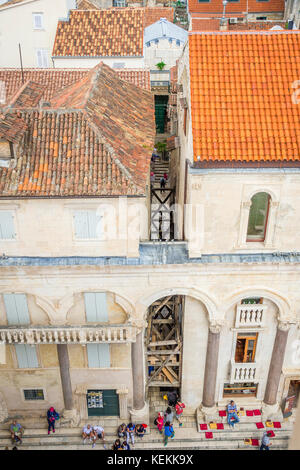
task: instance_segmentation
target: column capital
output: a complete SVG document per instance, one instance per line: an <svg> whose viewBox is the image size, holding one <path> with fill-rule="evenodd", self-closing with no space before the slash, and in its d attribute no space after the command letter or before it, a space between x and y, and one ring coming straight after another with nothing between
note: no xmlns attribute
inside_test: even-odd
<svg viewBox="0 0 300 470"><path fill-rule="evenodd" d="M289 330L291 326L291 324L289 322L280 320L278 322L277 328L281 331L285 332Z"/></svg>
<svg viewBox="0 0 300 470"><path fill-rule="evenodd" d="M214 322L216 321L211 321L209 325L209 331L214 334L219 334L222 328L222 324L220 323Z"/></svg>
<svg viewBox="0 0 300 470"><path fill-rule="evenodd" d="M137 328L137 333L141 332L143 329L147 327L147 323L146 320L137 318L132 318L132 320L131 325Z"/></svg>

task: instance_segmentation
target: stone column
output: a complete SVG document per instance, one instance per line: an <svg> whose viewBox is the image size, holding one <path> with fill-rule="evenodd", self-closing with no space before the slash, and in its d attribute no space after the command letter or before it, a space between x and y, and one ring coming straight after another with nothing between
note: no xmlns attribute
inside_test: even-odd
<svg viewBox="0 0 300 470"><path fill-rule="evenodd" d="M144 374L145 370L144 361L144 328L141 331L137 333L136 342L132 343L131 348L132 367L133 389L133 408L130 412L132 421L135 422L141 422L141 420L148 422L149 420L149 411L147 406L145 402L145 389Z"/></svg>
<svg viewBox="0 0 300 470"><path fill-rule="evenodd" d="M263 412L265 416L271 416L279 411L279 406L277 402L277 395L282 368L285 352L290 325L287 323L279 322L277 327L277 331L274 344L269 370L263 405Z"/></svg>
<svg viewBox="0 0 300 470"><path fill-rule="evenodd" d="M59 362L62 387L63 394L65 407L66 410L73 410L73 398L71 381L69 368L70 368L69 362L68 349L67 344L57 344L57 349Z"/></svg>
<svg viewBox="0 0 300 470"><path fill-rule="evenodd" d="M218 325L210 325L209 328L207 348L205 369L204 382L202 404L204 408L210 408L215 406L215 400L216 384L218 363L220 332L221 327Z"/></svg>

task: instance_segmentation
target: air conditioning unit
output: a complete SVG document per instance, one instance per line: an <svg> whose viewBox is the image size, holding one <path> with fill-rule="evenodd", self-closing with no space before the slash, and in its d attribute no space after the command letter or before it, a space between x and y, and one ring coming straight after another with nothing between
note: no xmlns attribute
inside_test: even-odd
<svg viewBox="0 0 300 470"><path fill-rule="evenodd" d="M230 24L236 24L238 22L238 18L230 18L229 21Z"/></svg>

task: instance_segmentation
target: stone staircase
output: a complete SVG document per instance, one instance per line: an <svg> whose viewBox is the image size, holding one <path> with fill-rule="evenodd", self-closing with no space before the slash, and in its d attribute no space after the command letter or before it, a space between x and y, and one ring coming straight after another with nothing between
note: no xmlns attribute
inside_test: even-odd
<svg viewBox="0 0 300 470"><path fill-rule="evenodd" d="M200 449L223 450L227 449L238 450L256 450L260 448L244 444L244 438L262 439L263 430L256 429L255 422L260 420L252 417L242 417L240 423L235 426L234 430L230 430L225 418L217 420L224 423L224 430L213 430L213 439L205 439L205 432L197 432L196 416L182 414L183 427L179 427L178 421L174 420L175 439L168 442L167 449L195 450ZM102 441L98 441L94 449L89 441L84 445L81 436L82 429L86 422L75 428L62 427L58 421L55 434L51 433L48 437L46 420L31 419L26 421L22 445L17 447L23 450L104 450ZM165 411L168 403L162 399L163 392L151 387L149 392L150 406L150 421L146 434L142 439L136 438L134 450L144 449L153 450L165 448L163 442L163 437L153 423L158 411ZM103 417L99 418L89 418L88 422L92 425L99 424L104 426L106 445L109 450L117 437L117 427L124 421L116 417ZM274 429L275 437L271 439L272 444L271 449L278 450L288 449L288 441L292 431L293 423L283 419L281 429ZM12 446L8 430L9 423L0 424L0 451L7 447L11 450Z"/></svg>
<svg viewBox="0 0 300 470"><path fill-rule="evenodd" d="M161 159L156 159L156 161L151 163L151 171L153 171L155 175L155 180L154 187L159 189L160 185L160 179L166 172L168 176L169 174L169 161L165 161ZM168 186L168 182L167 181L166 187Z"/></svg>

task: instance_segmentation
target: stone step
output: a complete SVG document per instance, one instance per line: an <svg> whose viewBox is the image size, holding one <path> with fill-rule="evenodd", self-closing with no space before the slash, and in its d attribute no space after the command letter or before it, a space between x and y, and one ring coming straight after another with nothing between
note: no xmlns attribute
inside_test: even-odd
<svg viewBox="0 0 300 470"><path fill-rule="evenodd" d="M258 450L260 446L250 446L245 444L243 440L227 441L216 441L213 439L202 441L201 442L187 441L184 442L180 441L176 442L176 441L169 440L167 447L168 450L176 449L187 450L195 450L199 449L216 450L236 449L245 450ZM39 444L28 445L22 444L18 449L26 450L104 450L103 444L97 442L96 447L92 449L91 443L87 444L70 444L63 442L60 444L49 443L49 445ZM153 450L165 448L162 439L161 442L155 443L141 442L143 443L136 443L134 447L135 450L144 450L149 449ZM272 450L283 450L288 448L288 440L279 440L276 442L272 442ZM0 450L5 449L6 445L0 444ZM110 450L110 444L107 443L107 449Z"/></svg>

